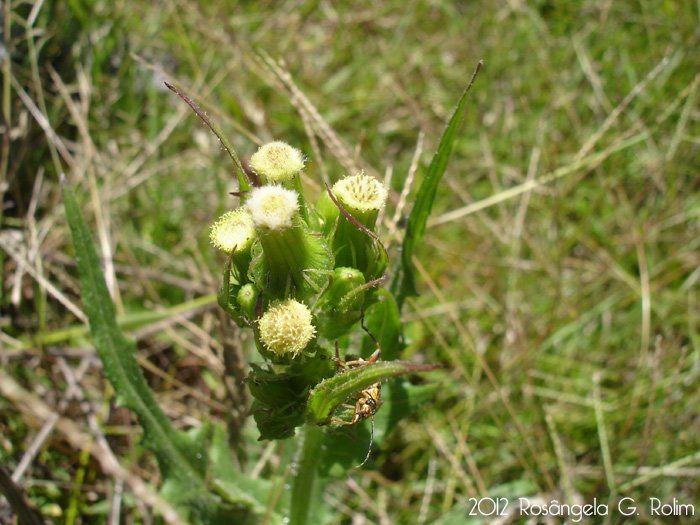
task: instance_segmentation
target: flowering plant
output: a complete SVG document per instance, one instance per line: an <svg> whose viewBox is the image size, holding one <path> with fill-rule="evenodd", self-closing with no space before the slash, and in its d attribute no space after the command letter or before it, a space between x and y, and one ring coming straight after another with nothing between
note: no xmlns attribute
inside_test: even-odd
<svg viewBox="0 0 700 525"><path fill-rule="evenodd" d="M380 181L363 173L343 178L324 192L312 206L304 196L301 181L304 158L299 150L283 142L277 141L263 145L252 157L250 163L255 175L249 181L250 189L240 192L241 206L224 214L213 226L210 235L213 245L228 254L218 302L240 326L252 328L256 346L265 363L252 365L248 382L255 401L252 410L262 439L283 439L293 436L297 427L307 424L333 429L344 422L332 416L350 400L387 379L411 372L433 369L436 365L422 365L400 362L355 361L355 367L342 367L343 360L333 352L334 341L345 338L361 325L365 312L381 299L390 302L390 296L378 293L388 262L386 250L375 233L378 213L385 205L389 193ZM372 417L381 404L378 386L370 404ZM401 344L397 337L392 346Z"/></svg>
<svg viewBox="0 0 700 525"><path fill-rule="evenodd" d="M318 472L335 476L360 459L362 452L345 453L350 447L325 434L373 417L381 405L382 383L388 379L440 367L397 360L403 345L399 312L405 297L415 294L411 262L414 247L420 240L465 107L467 88L448 126L421 185L405 231L401 257L395 265L389 290L381 288L388 266L387 252L377 235L377 217L389 193L381 182L362 173L343 178L311 204L302 191L301 174L305 161L300 151L279 141L264 145L250 160L255 173L248 177L233 150L204 114L186 97L170 85L218 136L236 166L241 206L224 214L210 230L212 244L227 254L218 303L239 326L251 328L262 363L251 363L247 382L254 400L252 412L262 439L286 439L303 426L303 443L292 467L293 485L272 510L266 503L278 497L277 481L262 480L244 473L232 463L222 428L207 422L187 432L175 429L155 399L137 363L135 344L121 332L87 226L70 189L62 179L67 217L74 242L83 298L94 342L106 374L121 403L135 413L144 431L144 442L157 458L162 478L161 499L156 505L168 522L177 522L180 511L198 523L249 522L258 516L308 524ZM399 380L388 384L386 428L423 403L432 392ZM361 342L357 358L341 358L339 348L345 348L358 327L370 335Z"/></svg>

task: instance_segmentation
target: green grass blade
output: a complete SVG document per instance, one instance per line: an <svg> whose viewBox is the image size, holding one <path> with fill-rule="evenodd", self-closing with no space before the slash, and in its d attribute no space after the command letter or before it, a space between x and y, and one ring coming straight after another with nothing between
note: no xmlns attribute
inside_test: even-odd
<svg viewBox="0 0 700 525"><path fill-rule="evenodd" d="M481 67L484 62L480 61L452 116L442 137L437 151L432 160L425 176L417 193L415 202L409 218L402 247L402 253L396 269L396 276L392 284L392 292L395 296L400 309L406 297L417 295L411 259L415 248L422 238L437 190L438 186L445 171L451 153L452 147L464 115L466 107L466 98Z"/></svg>
<svg viewBox="0 0 700 525"><path fill-rule="evenodd" d="M190 98L168 82L164 82L166 87L175 93L187 103L194 112L215 135L220 142L222 146L233 162L238 179L239 185L239 191L243 192L251 189L251 184L241 163L235 151L219 127L213 122L209 118Z"/></svg>
<svg viewBox="0 0 700 525"><path fill-rule="evenodd" d="M105 283L99 260L86 225L70 188L62 181L66 213L74 243L84 305L87 313L95 346L103 364L105 374L117 393L120 403L135 412L144 430L145 445L156 455L164 482L177 486L187 498L186 504L200 510L217 507L204 482L207 464L202 440L192 440L184 433L176 430L155 400L136 361L134 342L126 337L117 324L115 311Z"/></svg>

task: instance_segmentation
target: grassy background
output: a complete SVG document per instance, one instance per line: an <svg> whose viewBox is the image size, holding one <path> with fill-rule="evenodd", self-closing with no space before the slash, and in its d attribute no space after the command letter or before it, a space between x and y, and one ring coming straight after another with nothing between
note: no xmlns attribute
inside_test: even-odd
<svg viewBox="0 0 700 525"><path fill-rule="evenodd" d="M464 523L473 497L528 497L534 502L610 502L610 524L624 521L615 508L619 496L635 498L640 514L627 522L691 523L693 519L650 517L649 497L700 505L700 415L700 338L698 332L700 111L698 107L700 4L675 0L644 2L368 2L343 5L327 2L133 2L96 0L3 4L2 230L0 236L3 275L0 404L0 458L12 473L31 458L21 480L32 501L57 522L101 522L121 512L123 523L149 523L150 507L123 488L125 479L106 474L92 455L74 446L70 433L102 434L118 459L144 481L157 483L157 470L130 415L118 407L81 323L75 263L58 187L58 174L66 173L102 251L108 281L126 325L138 339L142 366L163 407L182 429L204 420L227 421L230 402L222 382L220 321L214 301L190 302L216 292L222 260L208 244L208 224L233 203L228 193L236 188L229 161L209 131L161 81L168 79L194 98L221 127L242 157L272 138L287 141L307 153L309 191L358 168L391 180L384 238L395 248L404 208L394 215L415 161L420 181L444 127L477 62L485 62L468 102L467 116L434 207L433 218L419 254L421 296L406 305L407 360L450 363L436 398L375 443L376 470L355 471L331 485L324 497L344 523ZM279 471L285 443L259 443L251 420L241 433L249 464L264 476ZM293 90L251 51L261 48L292 76ZM304 99L317 109L319 118L310 117Z"/></svg>

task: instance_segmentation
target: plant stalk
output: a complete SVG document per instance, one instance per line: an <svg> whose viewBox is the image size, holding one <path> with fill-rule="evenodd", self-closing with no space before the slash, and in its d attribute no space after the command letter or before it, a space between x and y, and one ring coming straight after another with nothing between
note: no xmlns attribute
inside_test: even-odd
<svg viewBox="0 0 700 525"><path fill-rule="evenodd" d="M301 450L301 456L297 463L297 470L292 489L290 520L290 525L306 525L309 521L310 504L314 491L318 465L322 456L321 447L323 432L316 424L308 424L305 428Z"/></svg>

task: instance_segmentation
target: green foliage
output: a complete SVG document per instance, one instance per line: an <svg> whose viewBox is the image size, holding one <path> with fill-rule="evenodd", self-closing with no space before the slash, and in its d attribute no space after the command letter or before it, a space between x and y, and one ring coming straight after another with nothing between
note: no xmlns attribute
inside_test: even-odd
<svg viewBox="0 0 700 525"><path fill-rule="evenodd" d="M73 236L84 301L94 341L108 378L123 405L135 412L144 428L144 444L156 454L163 478L162 495L175 505L186 508L203 523L223 522L230 513L263 512L263 506L252 494L242 491L244 476L223 475L234 468L225 452L221 435L215 430L209 454L204 448L211 435L211 428L207 425L188 434L176 431L155 401L136 361L134 344L125 338L117 324L114 310L89 233L70 188L64 187L66 212ZM316 449L322 437L315 425L329 425L334 410L348 399L374 384L412 373L433 370L441 365L424 365L398 361L368 363L364 366L350 369L330 377L335 366L328 351L319 346L316 351L294 360L288 371L280 373L252 363L249 381L251 394L256 399L252 411L262 439L285 439L294 435L294 429L308 421L310 428L306 433L302 462L291 506L294 523L305 523L308 518L312 488L321 456ZM337 320L353 310L354 314L344 325L346 333L362 316L362 294L377 284L365 285L363 273L352 268L338 267L334 275L336 280L321 297L319 304ZM378 324L378 338L392 348L399 343L398 311L391 296L383 292L382 308L376 309L370 317L372 325ZM236 320L245 319L251 308L238 303L238 290L253 283L231 282L231 257L235 256L235 247L225 266L224 279L218 301ZM209 468L217 480L218 494L226 498L222 501L212 493L207 481ZM262 256L262 252L251 261L251 269ZM299 297L304 298L309 293L296 288ZM313 236L311 242L320 243L321 236ZM267 245L268 252L280 247ZM325 250L321 250L313 257L320 258ZM328 250L327 256L331 266L333 259ZM297 268L305 264L300 258ZM404 414L407 405L404 398Z"/></svg>
<svg viewBox="0 0 700 525"><path fill-rule="evenodd" d="M354 468L367 456L372 421L322 432L322 457L310 514L316 524L337 522L465 522L468 498L482 496L592 502L624 496L693 502L700 490L696 469L698 368L697 229L700 188L698 181L698 2L414 2L408 10L398 3L221 3L65 2L50 0L36 3L5 2L0 188L3 195L0 241L3 366L9 375L48 404L60 418L55 428L33 410L22 409L0 383L0 448L3 464L14 473L40 428L54 428L21 478L28 495L49 521L105 521L118 510L123 520L142 524L156 511L130 481L159 481L157 458L144 447L141 425L111 403L113 392L94 360L89 332L80 315L74 252L60 202L58 174L66 173L101 251L106 278L112 283L118 326L136 339L138 361L159 403L177 428L233 422L246 400L236 396L235 363L262 361L250 337L231 336L242 347L240 360L229 361L219 346L220 321L214 298L225 256L210 249L205 225L232 206L240 175L218 141L162 84L163 77L189 93L229 138L243 165L259 144L281 137L308 155L302 182L310 203L338 178L361 171L391 182L389 203L377 230L394 269L400 263L402 234L445 126L477 60L485 59L420 241L413 248L416 296L406 295L400 311L389 308L381 288L394 289L389 278L347 310L380 341L383 361L449 362L449 369L386 381L375 418L372 455L361 471ZM239 456L231 470L275 485L268 498L254 496L272 517L287 518L296 456L294 441L261 442L253 416L230 433ZM67 441L62 425L69 418L85 435L95 433L92 416L117 459L133 475L127 478L103 468L98 457ZM356 321L339 340L341 355L369 356L377 347ZM242 329L251 325L261 291L256 287L230 303ZM297 371L306 378L337 369L304 362ZM276 74L250 50L254 44L282 69ZM643 508L624 523L645 524L656 519ZM237 482L227 480L231 501L246 501ZM666 56L668 60L654 78L639 84ZM333 340L316 344L334 356ZM598 398L591 378L602 371ZM347 421L351 411L340 408L334 414ZM405 402L409 413L394 412Z"/></svg>
<svg viewBox="0 0 700 525"><path fill-rule="evenodd" d="M420 243L436 196L438 187L446 169L453 145L465 113L467 96L481 67L481 61L474 73L470 83L463 93L455 110L441 138L439 146L429 166L418 192L409 218L404 236L400 259L395 270L396 276L392 285L392 289L400 309L406 297L417 295L412 260L415 247Z"/></svg>
<svg viewBox="0 0 700 525"><path fill-rule="evenodd" d="M330 420L333 409L357 392L362 391L373 384L411 373L429 371L440 367L442 365L424 365L398 361L370 363L360 368L355 368L320 383L310 392L308 406L308 413L312 423L319 424L327 424Z"/></svg>
<svg viewBox="0 0 700 525"><path fill-rule="evenodd" d="M271 519L280 520L289 506L289 499L287 495L282 495L282 499L277 506L278 512L269 512L266 502L275 489L274 481L260 478L253 478L242 473L231 460L229 445L225 432L220 427L214 427L211 438L209 453L209 459L211 463L210 474L214 492L220 495L224 501L228 502L233 508L227 509L222 506L219 511L226 519L226 512L231 512L228 516L229 524L233 516L243 515L241 519L248 516L252 522L254 516L262 516L268 513Z"/></svg>
<svg viewBox="0 0 700 525"><path fill-rule="evenodd" d="M209 424L189 434L176 430L156 402L136 360L134 342L126 338L117 324L114 309L89 232L70 188L63 184L66 213L73 237L84 305L88 316L94 343L103 365L106 376L116 392L119 403L133 411L137 416L144 430L144 444L156 455L163 480L162 494L175 505L186 508L202 523L226 523L226 517L240 512L231 504L247 507L251 506L250 498L243 500L238 496L225 502L212 493L207 481L210 457L207 453L206 444L210 438L211 428ZM215 436L216 459L220 468L224 459L221 449L221 436Z"/></svg>

